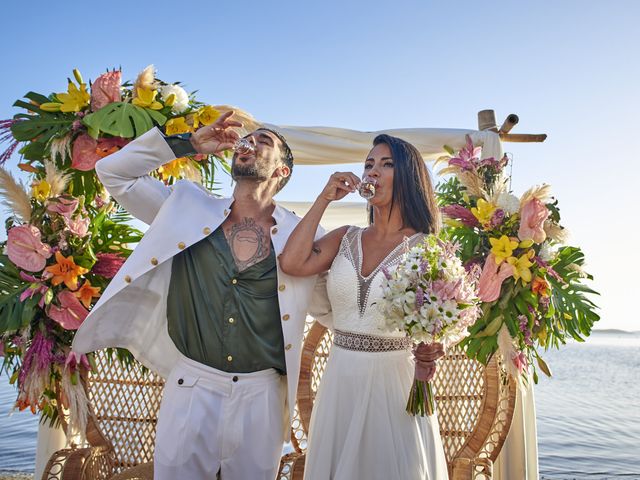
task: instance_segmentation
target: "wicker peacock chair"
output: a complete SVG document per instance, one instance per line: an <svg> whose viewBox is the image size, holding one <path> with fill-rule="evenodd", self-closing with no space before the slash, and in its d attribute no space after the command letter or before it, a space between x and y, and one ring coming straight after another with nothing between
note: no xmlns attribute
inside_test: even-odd
<svg viewBox="0 0 640 480"><path fill-rule="evenodd" d="M124 369L105 351L96 354L97 369L84 380L91 407L87 429L88 447L72 447L55 452L50 459L41 480L134 480L152 480L155 431L164 382L161 378L136 364ZM516 390L514 381L506 376L495 355L486 367L467 358L462 352L455 350L441 359L434 383L441 434L452 480L492 479L492 466L508 433L515 403ZM292 425L292 443L293 451L284 455L281 462L279 480L301 480L304 468L307 432L316 391L325 368L332 341L332 333L318 323L307 323L298 390L298 402Z"/></svg>

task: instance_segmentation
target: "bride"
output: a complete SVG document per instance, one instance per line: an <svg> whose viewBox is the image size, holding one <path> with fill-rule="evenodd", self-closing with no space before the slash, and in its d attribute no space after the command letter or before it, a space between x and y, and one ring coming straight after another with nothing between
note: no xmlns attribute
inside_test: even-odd
<svg viewBox="0 0 640 480"><path fill-rule="evenodd" d="M436 414L430 417L411 416L405 410L414 372L414 362L410 340L401 333L381 330L382 323L377 303L380 299L384 269L391 267L399 260L404 250L420 242L425 235L439 230L439 216L428 171L417 149L403 140L387 135L378 135L364 163L364 173L375 182L375 195L369 199L369 226L364 229L348 226L335 229L314 243L314 233L329 202L342 199L360 186L360 179L351 172L334 173L312 207L291 235L279 260L281 269L291 275L308 276L329 270L327 287L334 318L334 342L323 378L317 394L311 420L305 469L305 480L389 480L439 480L447 478L447 465L439 433ZM443 354L440 345L425 351L426 368L435 373L435 360Z"/></svg>

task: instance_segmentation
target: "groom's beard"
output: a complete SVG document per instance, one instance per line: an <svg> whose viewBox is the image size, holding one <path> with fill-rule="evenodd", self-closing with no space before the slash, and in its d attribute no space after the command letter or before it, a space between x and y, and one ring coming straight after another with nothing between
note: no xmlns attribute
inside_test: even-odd
<svg viewBox="0 0 640 480"><path fill-rule="evenodd" d="M233 180L246 179L251 179L259 181L265 181L269 179L269 175L265 168L255 165L244 165L233 162L232 166L231 175Z"/></svg>

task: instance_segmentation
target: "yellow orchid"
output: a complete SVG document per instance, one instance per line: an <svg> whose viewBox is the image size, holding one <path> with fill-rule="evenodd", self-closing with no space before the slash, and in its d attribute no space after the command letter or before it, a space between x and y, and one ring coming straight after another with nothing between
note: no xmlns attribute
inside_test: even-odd
<svg viewBox="0 0 640 480"><path fill-rule="evenodd" d="M504 261L511 256L513 252L518 246L518 242L510 239L507 235L502 235L499 239L493 238L489 238L492 247L491 250L495 257L496 264L499 265Z"/></svg>
<svg viewBox="0 0 640 480"><path fill-rule="evenodd" d="M151 90L140 87L136 88L137 96L131 101L135 105L144 108L148 108L154 110L159 110L163 108L163 105L159 102L155 100L157 94L157 90Z"/></svg>
<svg viewBox="0 0 640 480"><path fill-rule="evenodd" d="M41 202L44 202L50 196L51 192L51 187L49 183L45 180L41 180L32 184L32 197Z"/></svg>
<svg viewBox="0 0 640 480"><path fill-rule="evenodd" d="M194 128L198 128L199 124L205 125L209 125L215 122L220 116L220 112L213 107L208 105L201 108L195 113L194 118Z"/></svg>
<svg viewBox="0 0 640 480"><path fill-rule="evenodd" d="M100 296L100 287L95 287L90 284L89 280L85 280L84 284L73 294L79 299L87 309L90 308L92 299Z"/></svg>
<svg viewBox="0 0 640 480"><path fill-rule="evenodd" d="M532 278L532 274L530 268L534 264L530 261L535 253L532 249L517 258L512 256L506 259L507 263L508 263L514 267L514 271L513 275L516 282L519 278L523 284L530 282Z"/></svg>
<svg viewBox="0 0 640 480"><path fill-rule="evenodd" d="M158 169L162 179L166 180L170 177L179 178L186 167L189 159L185 157L181 157L174 160L165 164Z"/></svg>
<svg viewBox="0 0 640 480"><path fill-rule="evenodd" d="M478 199L476 207L472 207L471 210L472 213L484 227L489 224L492 217L497 207L491 203L486 201L483 199Z"/></svg>
<svg viewBox="0 0 640 480"><path fill-rule="evenodd" d="M165 131L166 135L172 135L194 131L188 124L185 117L177 117L171 119L166 122L165 127Z"/></svg>
<svg viewBox="0 0 640 480"><path fill-rule="evenodd" d="M51 282L54 286L64 283L70 290L76 290L78 281L77 277L88 272L89 270L75 264L73 256L65 257L58 250L55 254L56 264L49 266L44 270L53 274Z"/></svg>

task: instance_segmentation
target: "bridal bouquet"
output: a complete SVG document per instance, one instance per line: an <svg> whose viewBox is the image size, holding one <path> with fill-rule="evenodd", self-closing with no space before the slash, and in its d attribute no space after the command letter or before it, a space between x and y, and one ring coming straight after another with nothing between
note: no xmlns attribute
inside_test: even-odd
<svg viewBox="0 0 640 480"><path fill-rule="evenodd" d="M455 344L468 335L467 328L474 324L480 315L476 287L479 269L467 272L456 254L457 245L445 242L432 235L426 238L424 242L408 250L401 259L399 264L391 270L384 269L383 296L381 307L385 321L385 328L391 331L401 330L420 345L440 342L446 347ZM430 384L416 363L416 374L407 405L407 412L414 415L432 415L434 411L434 395Z"/></svg>

